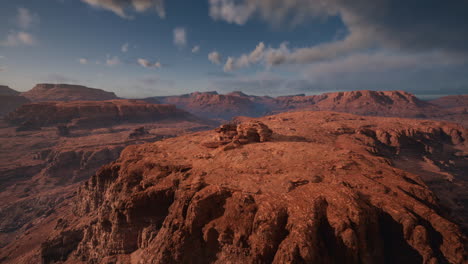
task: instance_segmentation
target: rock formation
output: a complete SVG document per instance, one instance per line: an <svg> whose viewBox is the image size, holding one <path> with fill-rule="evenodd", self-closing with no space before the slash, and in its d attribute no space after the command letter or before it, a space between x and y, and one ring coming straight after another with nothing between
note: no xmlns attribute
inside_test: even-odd
<svg viewBox="0 0 468 264"><path fill-rule="evenodd" d="M12 111L13 111L23 104L30 103L30 102L31 101L24 97L19 95L20 94L19 92L12 89L7 86L0 85L0 117L2 117Z"/></svg>
<svg viewBox="0 0 468 264"><path fill-rule="evenodd" d="M91 176L102 166L116 160L125 146L157 141L192 131L204 130L214 128L203 122L199 123L190 121L186 119L166 119L162 122L155 122L151 122L133 124L129 123L113 123L111 127L85 128L70 127L66 125L59 125L40 127L34 126L34 122L16 127L0 126L0 201L0 262L4 264L6 256L28 257L27 253L21 253L15 250L19 244L28 247L28 252L33 248L40 245L48 235L49 224L64 215L70 207L70 200L75 194L77 187ZM39 260L29 261L16 259L13 263L40 263ZM130 134L139 131L144 126L144 132L135 137L128 138ZM32 234L34 239L28 238Z"/></svg>
<svg viewBox="0 0 468 264"><path fill-rule="evenodd" d="M30 100L22 96L14 95L0 95L0 117L2 117L15 110L21 106L25 104L30 103Z"/></svg>
<svg viewBox="0 0 468 264"><path fill-rule="evenodd" d="M429 102L435 105L439 106L443 108L450 108L463 107L467 108L468 106L468 95L455 95L451 96L447 96L432 100Z"/></svg>
<svg viewBox="0 0 468 264"><path fill-rule="evenodd" d="M222 95L215 92L195 93L179 96L157 97L144 99L149 101L156 100L165 103L175 104L182 109L206 118L217 118L228 120L236 116L258 117L270 113L307 110L318 111L336 111L362 115L396 117L435 119L440 120L448 120L465 124L463 119L468 117L466 113L467 103L463 96L453 97L448 97L444 99L428 102L420 100L412 94L402 91L364 91L337 92L310 96L301 95L285 96L274 98L266 96L255 96L247 95L241 92L234 92ZM455 103L458 108L449 108L441 105L448 105Z"/></svg>
<svg viewBox="0 0 468 264"><path fill-rule="evenodd" d="M63 124L78 128L89 127L102 127L124 123L138 123L164 121L198 120L197 118L190 114L171 105L160 105L152 104L137 100L113 100L109 101L85 101L63 102L47 102L27 104L22 106L4 118L12 125L20 125L26 122L39 127Z"/></svg>
<svg viewBox="0 0 468 264"><path fill-rule="evenodd" d="M34 102L57 101L98 101L111 100L118 99L116 95L112 92L108 92L100 89L90 88L83 86L78 85L62 84L39 84L30 90L21 94L23 96Z"/></svg>
<svg viewBox="0 0 468 264"><path fill-rule="evenodd" d="M222 95L215 92L194 92L194 93L178 96L157 97L144 99L147 100L152 99L168 104L173 104L180 108L202 117L227 120L239 115L256 116L260 116L267 113L267 109L261 104L252 101L252 98L248 96L241 96L233 94Z"/></svg>
<svg viewBox="0 0 468 264"><path fill-rule="evenodd" d="M216 129L215 130L218 134L214 137L214 141L206 142L203 145L209 148L217 148L221 146L227 145L224 149L234 148L243 145L251 143L265 142L270 140L272 135L272 131L264 124L258 121L250 121L252 122L242 123L237 125L235 124L229 124L223 125Z"/></svg>
<svg viewBox="0 0 468 264"><path fill-rule="evenodd" d="M10 87L2 85L0 85L0 96L4 96L6 95L10 96L19 95L19 92L10 88Z"/></svg>
<svg viewBox="0 0 468 264"><path fill-rule="evenodd" d="M325 112L294 112L223 126L213 132L201 132L151 144L126 147L118 160L102 168L80 187L74 203L73 214L67 213L52 226L53 232L41 246L40 257L43 263L62 261L71 263L255 263L467 263L466 238L460 226L462 222L449 212L439 190L431 190L431 181L445 181L452 187L463 186L466 195L468 165L466 161L468 133L463 127L448 123L391 118L377 118ZM207 148L203 143L214 137L223 142L244 137L257 144L245 144L227 151ZM413 164L413 171L404 167L408 162ZM466 212L466 198L463 208L456 212ZM7 264L16 260L6 258ZM27 260L34 262L34 255Z"/></svg>

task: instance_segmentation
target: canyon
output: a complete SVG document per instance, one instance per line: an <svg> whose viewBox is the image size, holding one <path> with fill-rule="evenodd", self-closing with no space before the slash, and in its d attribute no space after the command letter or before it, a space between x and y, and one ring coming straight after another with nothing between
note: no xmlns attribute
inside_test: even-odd
<svg viewBox="0 0 468 264"><path fill-rule="evenodd" d="M411 119L366 117L342 113L306 111L280 114L257 119L243 118L214 130L189 134L156 142L126 147L117 160L101 168L78 189L65 206L61 206L44 218L44 224L31 226L28 232L2 250L11 254L2 256L5 263L25 263L39 261L46 263L196 263L366 263L465 263L467 259L465 228L467 211L466 196L468 163L467 130L452 123ZM409 163L416 164L417 173L404 167ZM44 241L32 249L26 241ZM436 188L444 183L446 188Z"/></svg>
<svg viewBox="0 0 468 264"><path fill-rule="evenodd" d="M239 91L223 95L215 92L199 92L178 96L155 97L140 99L123 99L102 90L72 85L38 85L29 92L21 93L0 86L1 95L25 99L4 111L0 124L0 198L3 202L0 208L0 263L360 263L465 263L468 223L468 157L466 96L449 96L425 102L404 91L359 91L275 97L247 95Z"/></svg>

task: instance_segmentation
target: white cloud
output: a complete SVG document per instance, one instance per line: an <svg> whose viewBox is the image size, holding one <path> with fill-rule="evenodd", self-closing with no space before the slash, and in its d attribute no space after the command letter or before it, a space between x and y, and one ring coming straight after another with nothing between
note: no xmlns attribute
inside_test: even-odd
<svg viewBox="0 0 468 264"><path fill-rule="evenodd" d="M121 51L125 53L128 52L129 47L129 43L126 43L122 45L121 50Z"/></svg>
<svg viewBox="0 0 468 264"><path fill-rule="evenodd" d="M120 16L128 19L133 17L128 15L126 11L129 9L132 9L137 12L143 12L147 11L151 9L155 10L161 18L165 18L166 14L165 11L164 0L81 0L84 2L94 7L103 9L111 11Z"/></svg>
<svg viewBox="0 0 468 264"><path fill-rule="evenodd" d="M200 50L200 46L198 45L194 46L192 49L192 53L198 53Z"/></svg>
<svg viewBox="0 0 468 264"><path fill-rule="evenodd" d="M17 20L17 23L20 28L26 29L30 28L33 24L39 23L39 16L36 14L32 14L28 9L24 8L18 8L18 12L16 20Z"/></svg>
<svg viewBox="0 0 468 264"><path fill-rule="evenodd" d="M185 28L178 27L180 28L175 28L173 32L174 37L174 41L173 39L175 45L181 47L185 46L187 43L186 31Z"/></svg>
<svg viewBox="0 0 468 264"><path fill-rule="evenodd" d="M106 60L106 65L111 66L115 66L120 64L121 63L120 59L116 56L112 57L108 56Z"/></svg>
<svg viewBox="0 0 468 264"><path fill-rule="evenodd" d="M348 34L344 38L308 47L290 49L283 45L277 49L271 49L268 53L267 64L273 65L286 64L308 64L341 57L371 49L379 49L384 51L403 52L422 52L443 51L448 55L455 54L468 58L468 32L466 27L460 27L460 23L466 22L466 12L460 11L468 9L468 3L463 1L451 1L447 2L433 1L427 1L425 8L434 12L420 12L419 5L409 5L403 1L371 0L361 0L357 1L341 0L320 1L316 0L210 0L210 15L213 19L243 25L255 17L273 24L298 24L311 19L321 19L333 17L338 17L342 20Z"/></svg>
<svg viewBox="0 0 468 264"><path fill-rule="evenodd" d="M35 44L36 42L34 36L28 33L24 32L13 32L7 35L7 39L0 43L1 44L0 46L10 46L10 47L22 45L26 45L30 46Z"/></svg>
<svg viewBox="0 0 468 264"><path fill-rule="evenodd" d="M356 74L354 75L364 74L383 73L393 71L424 70L444 67L461 65L466 61L462 58L456 57L451 58L442 53L410 54L391 54L380 52L372 53L354 54L344 57L312 64L303 70L304 77L311 79L329 79L338 78L343 75Z"/></svg>
<svg viewBox="0 0 468 264"><path fill-rule="evenodd" d="M141 58L140 57L137 61L139 65L143 66L141 67L150 68L161 68L161 66L162 66L160 62L151 63L151 62L146 59Z"/></svg>
<svg viewBox="0 0 468 264"><path fill-rule="evenodd" d="M244 54L242 55L238 58L229 57L224 67L224 71L227 72L242 68L248 67L252 64L254 64L258 63L264 58L265 54L265 44L261 41L254 50L249 54Z"/></svg>
<svg viewBox="0 0 468 264"><path fill-rule="evenodd" d="M217 64L221 64L222 57L220 53L216 51L212 51L214 52L209 53L208 58L212 63Z"/></svg>
<svg viewBox="0 0 468 264"><path fill-rule="evenodd" d="M78 59L78 61L79 63L84 65L88 63L88 60L85 58L82 58Z"/></svg>

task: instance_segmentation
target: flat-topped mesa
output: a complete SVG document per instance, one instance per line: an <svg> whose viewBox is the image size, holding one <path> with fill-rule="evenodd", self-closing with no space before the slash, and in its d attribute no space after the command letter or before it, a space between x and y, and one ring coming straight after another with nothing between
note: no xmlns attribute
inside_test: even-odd
<svg viewBox="0 0 468 264"><path fill-rule="evenodd" d="M258 142L263 142L270 141L273 133L271 129L263 123L259 121L250 121L245 123L237 124L228 124L222 125L214 131L218 134L214 137L214 141L207 142L203 143L204 146L210 148L217 148L221 146L227 145L231 147L235 147L246 144Z"/></svg>
<svg viewBox="0 0 468 264"><path fill-rule="evenodd" d="M100 101L118 99L118 97L112 92L108 92L100 89L92 88L87 87L79 85L61 84L38 84L32 89L21 94L34 102L53 101Z"/></svg>
<svg viewBox="0 0 468 264"><path fill-rule="evenodd" d="M85 101L63 102L47 102L27 104L6 116L6 121L13 125L21 125L25 123L39 127L46 126L53 126L59 124L64 124L77 127L100 127L124 123L134 123L164 121L196 120L196 117L184 111L177 108L173 105L160 105L148 103L137 100L113 100L109 101Z"/></svg>

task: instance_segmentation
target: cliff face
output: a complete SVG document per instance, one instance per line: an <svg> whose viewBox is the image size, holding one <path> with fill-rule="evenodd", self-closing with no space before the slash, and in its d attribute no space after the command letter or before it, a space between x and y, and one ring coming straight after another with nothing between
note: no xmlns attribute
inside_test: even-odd
<svg viewBox="0 0 468 264"><path fill-rule="evenodd" d="M4 116L20 107L21 106L25 104L30 103L30 100L22 96L14 95L0 95L0 117Z"/></svg>
<svg viewBox="0 0 468 264"><path fill-rule="evenodd" d="M112 92L108 92L100 89L90 88L83 86L78 85L60 84L38 84L32 89L28 91L21 94L23 96L34 102L55 101L98 101L111 100L118 99L116 95Z"/></svg>
<svg viewBox="0 0 468 264"><path fill-rule="evenodd" d="M449 123L390 118L376 118L324 112L296 112L262 118L257 122L243 122L238 125L224 126L212 132L203 132L145 145L126 147L118 160L102 168L80 188L74 204L74 213L59 220L48 240L42 244L41 256L43 263L83 261L89 263L126 262L157 263L444 263L466 263L466 238L445 205L430 188L429 178L467 187L467 130ZM426 166L415 174L403 167L410 158L425 165L435 166L433 171Z"/></svg>
<svg viewBox="0 0 468 264"><path fill-rule="evenodd" d="M20 106L24 104L28 103L31 101L24 97L19 95L20 93L18 91L14 90L7 86L0 85L0 117L1 117L16 109Z"/></svg>
<svg viewBox="0 0 468 264"><path fill-rule="evenodd" d="M10 88L10 87L2 85L0 85L0 96L8 95L10 96L19 95L19 92Z"/></svg>
<svg viewBox="0 0 468 264"><path fill-rule="evenodd" d="M197 118L192 115L171 105L158 105L136 100L114 100L110 101L101 101L97 102L89 101L61 102L51 102L35 103L24 105L15 111L9 114L5 119L12 125L26 125L32 127L39 127L63 124L80 127L101 127L116 124L124 123L153 122L165 120L179 121L182 120L194 120Z"/></svg>

